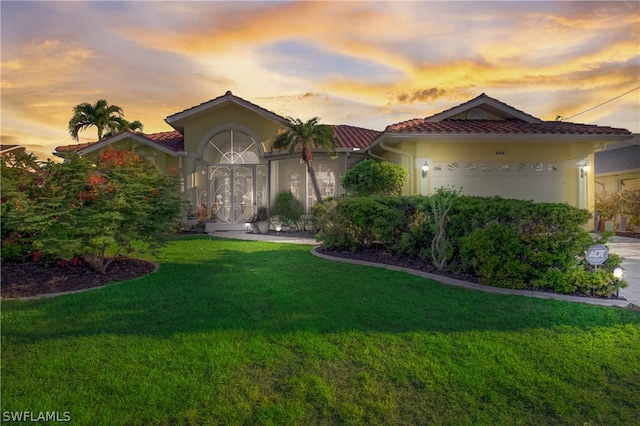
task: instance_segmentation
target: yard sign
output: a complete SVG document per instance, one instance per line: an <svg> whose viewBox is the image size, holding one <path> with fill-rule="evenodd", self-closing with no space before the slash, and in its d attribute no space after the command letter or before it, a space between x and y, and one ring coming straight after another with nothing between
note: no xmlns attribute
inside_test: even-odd
<svg viewBox="0 0 640 426"><path fill-rule="evenodd" d="M608 249L603 245L597 244L599 245L594 245L590 246L586 252L586 260L592 265L602 265L608 258Z"/></svg>

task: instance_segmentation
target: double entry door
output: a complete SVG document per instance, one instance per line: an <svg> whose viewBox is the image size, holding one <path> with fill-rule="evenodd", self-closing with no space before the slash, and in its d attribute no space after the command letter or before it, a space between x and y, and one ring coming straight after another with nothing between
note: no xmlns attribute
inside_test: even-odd
<svg viewBox="0 0 640 426"><path fill-rule="evenodd" d="M258 206L267 205L268 201L267 197L268 191L267 183L268 175L268 168L264 165L225 164L208 166L208 186L209 190L207 196L209 205L215 209L217 214L218 228L223 229L229 229L244 230L246 223L250 222L251 218L255 213Z"/></svg>

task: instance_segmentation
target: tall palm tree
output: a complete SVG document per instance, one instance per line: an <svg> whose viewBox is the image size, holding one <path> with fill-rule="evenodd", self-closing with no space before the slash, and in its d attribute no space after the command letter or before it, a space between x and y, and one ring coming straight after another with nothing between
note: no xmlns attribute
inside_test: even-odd
<svg viewBox="0 0 640 426"><path fill-rule="evenodd" d="M130 130L136 132L142 132L143 128L143 124L139 120L135 120L130 122L122 118L122 124L118 126L113 128L108 132L103 135L104 138L109 137L126 130Z"/></svg>
<svg viewBox="0 0 640 426"><path fill-rule="evenodd" d="M109 105L106 100L100 98L95 104L83 103L76 105L73 109L73 115L69 122L69 132L73 139L78 140L78 135L79 131L83 131L92 126L96 126L98 133L98 140L103 139L104 132L113 130L122 126L124 122L122 109L116 105Z"/></svg>
<svg viewBox="0 0 640 426"><path fill-rule="evenodd" d="M312 148L317 147L321 148L334 157L337 143L331 126L318 124L319 118L315 117L305 122L299 119L287 117L287 131L279 135L273 143L273 148L280 149L289 149L292 154L299 146L301 149L301 162L304 162L307 166L308 173L312 183L317 202L322 202L322 198L316 176L312 164Z"/></svg>

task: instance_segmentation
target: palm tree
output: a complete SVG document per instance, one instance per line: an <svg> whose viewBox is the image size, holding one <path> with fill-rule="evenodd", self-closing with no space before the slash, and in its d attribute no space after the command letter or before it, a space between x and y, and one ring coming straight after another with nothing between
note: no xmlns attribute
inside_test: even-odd
<svg viewBox="0 0 640 426"><path fill-rule="evenodd" d="M333 130L329 125L318 125L319 118L315 117L305 122L287 116L287 131L279 135L273 143L273 148L281 149L288 148L292 154L299 146L301 149L301 162L304 162L307 166L308 173L312 183L317 202L322 202L322 198L316 176L312 166L312 147L319 147L334 157L337 143L335 139Z"/></svg>
<svg viewBox="0 0 640 426"><path fill-rule="evenodd" d="M116 105L109 105L104 99L100 99L93 105L87 102L76 105L73 109L73 115L69 122L69 132L73 139L78 140L78 135L79 131L83 131L92 126L96 126L98 133L98 140L103 139L103 132L119 128L124 124L123 113L122 109Z"/></svg>
<svg viewBox="0 0 640 426"><path fill-rule="evenodd" d="M130 130L136 132L142 132L143 128L143 124L139 120L135 120L130 122L122 118L122 124L112 129L108 132L104 134L104 138L112 136L126 130Z"/></svg>

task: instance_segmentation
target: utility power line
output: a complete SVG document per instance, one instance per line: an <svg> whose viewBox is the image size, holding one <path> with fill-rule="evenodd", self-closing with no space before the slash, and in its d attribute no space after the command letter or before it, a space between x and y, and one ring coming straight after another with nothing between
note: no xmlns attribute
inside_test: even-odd
<svg viewBox="0 0 640 426"><path fill-rule="evenodd" d="M568 117L564 117L560 115L556 116L556 120L561 121L565 121L577 116L595 109L622 97L628 94L640 89L640 86L637 87L626 92L613 98L606 101L595 106L578 113Z"/></svg>

